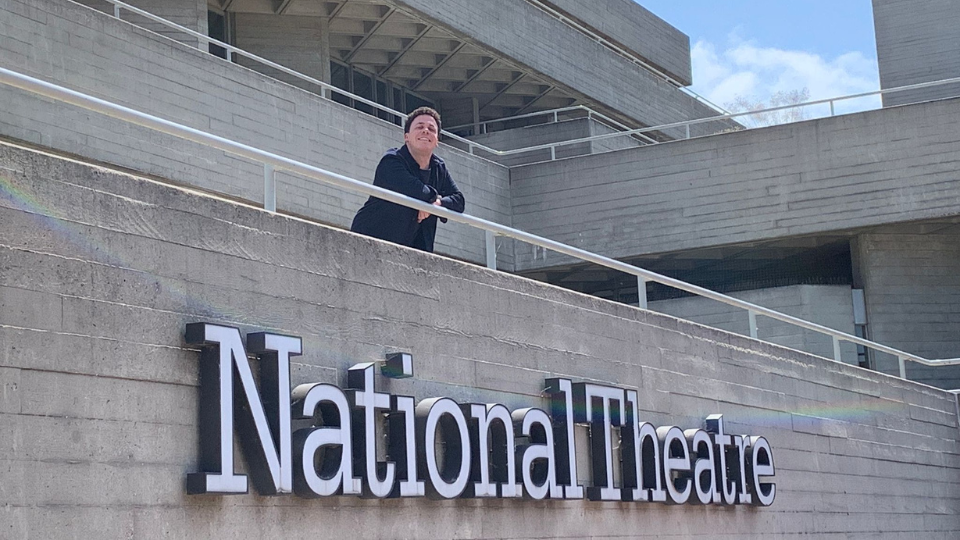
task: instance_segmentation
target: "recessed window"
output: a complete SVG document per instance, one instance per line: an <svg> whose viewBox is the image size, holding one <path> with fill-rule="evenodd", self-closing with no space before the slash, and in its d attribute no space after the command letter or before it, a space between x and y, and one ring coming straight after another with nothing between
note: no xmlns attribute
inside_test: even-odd
<svg viewBox="0 0 960 540"><path fill-rule="evenodd" d="M331 61L331 84L335 87L401 112L406 113L423 106L434 107L433 102L403 89L362 70L354 69L347 65ZM332 95L333 100L379 118L402 125L404 119L366 104L334 91Z"/></svg>
<svg viewBox="0 0 960 540"><path fill-rule="evenodd" d="M350 81L349 68L342 64L331 62L331 84L336 87L348 92L350 91ZM352 99L343 94L333 92L332 99L337 102L348 106L352 106Z"/></svg>
<svg viewBox="0 0 960 540"><path fill-rule="evenodd" d="M227 43L226 32L226 19L223 14L213 11L208 10L208 36L221 42ZM210 42L209 49L210 54L226 59L227 55L226 49Z"/></svg>
<svg viewBox="0 0 960 540"><path fill-rule="evenodd" d="M357 70L353 70L353 94L370 100L374 99L373 91L374 91L372 78L366 74ZM354 103L355 108L369 114L374 114L374 108L368 105L358 102Z"/></svg>
<svg viewBox="0 0 960 540"><path fill-rule="evenodd" d="M405 112L408 113L420 107L432 107L434 104L416 95L406 91L406 108Z"/></svg>

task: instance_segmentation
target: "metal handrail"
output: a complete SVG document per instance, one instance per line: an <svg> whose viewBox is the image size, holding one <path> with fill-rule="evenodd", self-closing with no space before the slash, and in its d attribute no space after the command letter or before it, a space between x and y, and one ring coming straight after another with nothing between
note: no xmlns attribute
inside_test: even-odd
<svg viewBox="0 0 960 540"><path fill-rule="evenodd" d="M453 130L471 127L478 125L483 126L494 123L499 123L541 116L548 116L552 115L556 118L557 115L564 113L580 110L586 111L590 114L606 121L621 129L629 129L628 126L588 107L584 105L574 105L570 106L516 115L487 120L462 124L447 128Z"/></svg>
<svg viewBox="0 0 960 540"><path fill-rule="evenodd" d="M452 131L477 126L482 126L481 132L485 133L489 124L500 123L542 116L553 116L552 122L555 123L559 121L559 115L565 113L576 111L586 111L588 118L596 118L614 128L622 130L630 130L629 126L618 121L604 114L594 110L584 105L574 105L565 107L558 108L493 119L468 123L446 128ZM642 134L639 136L649 143L657 143L657 140Z"/></svg>
<svg viewBox="0 0 960 540"><path fill-rule="evenodd" d="M441 134L466 145L468 153L475 155L477 149L494 156L504 157L547 149L551 150L551 160L556 158L556 148L627 136L644 138L650 144L661 143L645 134L670 129L686 129L686 138L690 138L690 127L706 123L733 119L738 117L792 109L813 105L830 103L831 115L834 115L834 102L932 87L960 82L960 77L819 100L737 113L726 113L721 115L615 132L509 150L498 150L460 136L447 130L442 130ZM198 39L200 43L214 44L225 49L228 61L235 53L292 76L318 86L325 90L336 93L400 118L406 117L404 113L349 92L261 57L220 41L118 0L104 0L114 6L114 16L120 18L120 8L125 9L150 20L175 29ZM575 108L581 108L596 116L611 122L617 123L603 114L582 105L521 115L504 119L484 121L488 123L565 111ZM320 98L329 99L322 92ZM582 30L589 33L589 29Z"/></svg>
<svg viewBox="0 0 960 540"><path fill-rule="evenodd" d="M373 196L485 230L488 264L491 259L490 246L493 235L516 239L536 246L632 275L637 277L640 290L645 292L645 282L652 281L746 310L751 323L751 337L756 338L756 316L761 315L806 329L831 336L834 343L834 358L839 361L839 341L851 342L878 351L896 356L900 363L900 377L906 379L905 361L911 361L929 366L946 365L960 365L960 358L932 360L782 313L584 250L503 225L466 214L461 214L363 182L285 157L147 114L0 67L0 83L55 100L60 101L131 123L214 148L261 163L270 170L282 170L366 195ZM641 306L645 305L645 294L641 293Z"/></svg>
<svg viewBox="0 0 960 540"><path fill-rule="evenodd" d="M960 77L951 78L884 89L793 104L733 113L641 128L629 129L620 132L603 134L509 150L496 151L497 156L506 156L591 142L619 137L637 135L673 129L687 129L687 138L689 138L689 127L697 125L733 119L744 116L795 109L815 105L830 104L831 116L835 113L834 106L836 102L921 89L960 83ZM581 105L575 106L480 122L480 124L485 124L529 117L554 114L582 108L598 116L602 114ZM662 142L648 137L650 144L658 144ZM474 124L467 124L450 129L466 127Z"/></svg>
<svg viewBox="0 0 960 540"><path fill-rule="evenodd" d="M121 19L121 8L137 15L197 38L202 50L202 46L212 44L225 49L227 62L232 62L233 55L238 55L262 64L304 81L318 86L323 90L339 94L399 118L405 118L406 114L394 109L350 92L272 61L173 22L119 0L103 0L114 6L113 17ZM467 145L468 153L476 156L475 149L497 156L512 155L455 134L450 130L466 126L457 126L441 130L441 135ZM589 114L616 125L619 129L629 129L625 125L585 106L579 105L569 108L559 109L555 112L578 108L588 111ZM503 119L484 121L486 123L526 117L526 114ZM639 136L650 143L656 143L656 140L645 135ZM319 96L324 99L329 99L324 91ZM529 116L535 116L542 113L530 113ZM555 113L553 109L544 114Z"/></svg>
<svg viewBox="0 0 960 540"><path fill-rule="evenodd" d="M960 83L960 77L902 86L898 87L811 101L795 104L727 114L647 127L633 129L612 133L596 135L577 139L572 139L517 149L500 151L497 155L504 156L546 149L553 149L564 146L591 142L624 136L639 135L646 133L674 129L687 128L687 138L689 138L689 127L706 123L722 121L755 114L794 109L814 105L830 104L832 114L834 102L915 90Z"/></svg>

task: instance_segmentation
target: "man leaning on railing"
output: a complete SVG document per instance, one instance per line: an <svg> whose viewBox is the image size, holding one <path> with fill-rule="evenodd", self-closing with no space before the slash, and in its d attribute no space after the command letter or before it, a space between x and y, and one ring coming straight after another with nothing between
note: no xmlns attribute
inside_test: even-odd
<svg viewBox="0 0 960 540"><path fill-rule="evenodd" d="M439 114L431 108L421 107L410 113L404 123L404 146L386 151L375 172L374 185L454 211L462 213L465 205L464 197L452 179L442 159L432 154L438 145L441 122ZM432 253L438 219L445 223L447 219L371 196L356 214L351 227L352 231Z"/></svg>

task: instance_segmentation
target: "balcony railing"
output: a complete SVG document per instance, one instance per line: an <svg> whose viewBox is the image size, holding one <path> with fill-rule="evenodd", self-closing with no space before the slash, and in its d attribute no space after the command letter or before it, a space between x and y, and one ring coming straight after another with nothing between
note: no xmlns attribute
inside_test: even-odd
<svg viewBox="0 0 960 540"><path fill-rule="evenodd" d="M758 115L822 106L829 116L837 115L836 104L844 102L960 83L960 77L775 107L732 113L724 110L686 89L667 75L625 52L620 52L660 77L695 97L719 113L715 116L633 129L599 112L584 106L576 106L478 122L484 126L540 116L556 123L560 115L575 110L584 111L589 118L594 118L620 131L507 150L498 150L452 132L467 125L442 130L441 134L448 139L461 143L469 153L482 158L489 156L506 157L548 150L551 160L557 159L557 150L567 146L627 137L632 138L640 144L655 144L694 137L691 128L717 123L716 130L702 129L698 136L713 134L731 130L752 129L747 125L735 123L737 119ZM223 49L227 61L242 57L271 68L318 87L322 98L331 99L334 93L348 98L398 119L406 117L404 113L304 74L272 61L210 37L118 0L103 0L113 6L113 15L119 19L124 10L196 38L202 50L208 51L210 43ZM537 0L527 0L591 36L589 30L564 17ZM596 36L606 45L616 49L616 45ZM666 140L657 140L655 134Z"/></svg>
<svg viewBox="0 0 960 540"><path fill-rule="evenodd" d="M159 118L0 67L0 83L114 118L214 148L261 163L264 168L265 210L276 212L275 184L272 180L275 171L286 171L320 182L366 195L373 196L412 208L425 211L483 230L485 234L487 266L496 270L495 237L500 236L514 239L635 276L638 282L640 308L646 308L646 283L651 281L739 308L747 312L751 337L758 339L757 316L764 316L808 330L829 336L833 343L834 360L840 361L840 342L848 342L898 357L900 377L906 379L906 362L913 362L928 366L960 365L960 358L944 359L929 359L814 323L615 260L607 257L470 215L458 213L273 153Z"/></svg>

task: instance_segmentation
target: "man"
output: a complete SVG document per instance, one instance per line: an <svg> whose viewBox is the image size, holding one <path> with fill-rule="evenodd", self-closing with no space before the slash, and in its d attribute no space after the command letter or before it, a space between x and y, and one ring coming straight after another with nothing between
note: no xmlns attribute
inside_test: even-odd
<svg viewBox="0 0 960 540"><path fill-rule="evenodd" d="M377 167L373 184L456 212L464 212L464 198L449 174L443 160L433 154L438 144L441 123L439 114L431 108L421 107L410 113L404 123L404 146L386 151ZM428 252L433 252L438 217L427 212L420 211L371 196L356 214L351 227L352 231ZM445 223L446 218L438 218Z"/></svg>

